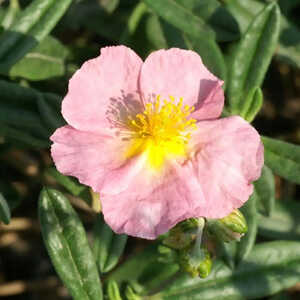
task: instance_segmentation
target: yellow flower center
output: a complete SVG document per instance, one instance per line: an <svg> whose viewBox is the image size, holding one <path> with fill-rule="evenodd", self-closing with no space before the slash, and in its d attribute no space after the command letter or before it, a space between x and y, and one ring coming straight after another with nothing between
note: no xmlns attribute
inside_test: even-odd
<svg viewBox="0 0 300 300"><path fill-rule="evenodd" d="M130 118L128 122L128 126L131 132L131 145L126 154L127 159L138 154L145 153L147 156L149 164L153 169L160 169L166 159L182 157L186 157L186 146L190 138L192 130L196 128L196 120L187 117L193 112L194 108L187 105L183 105L183 101L182 97L175 105L175 98L170 95L170 101L164 100L162 104L158 95L153 103L147 103L144 112L136 115L135 118Z"/></svg>

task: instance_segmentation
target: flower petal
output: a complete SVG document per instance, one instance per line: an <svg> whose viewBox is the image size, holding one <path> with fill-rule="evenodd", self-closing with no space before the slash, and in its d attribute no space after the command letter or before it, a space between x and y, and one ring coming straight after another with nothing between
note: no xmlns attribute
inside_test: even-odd
<svg viewBox="0 0 300 300"><path fill-rule="evenodd" d="M205 201L205 205L198 208L197 212L199 216L203 216L209 218L221 218L229 214L232 210L241 207L253 192L253 187L251 182L259 178L263 164L263 147L259 135L254 128L240 117L235 116L233 117L210 121L202 121L198 123L198 129L194 134L190 140L195 144L191 146L196 150L192 161L197 171L197 177L202 188Z"/></svg>
<svg viewBox="0 0 300 300"><path fill-rule="evenodd" d="M115 137L105 136L93 133L80 131L70 126L65 126L56 130L51 139L54 143L51 148L51 154L57 168L61 173L77 177L81 183L91 186L97 192L109 184L112 193L118 193L127 188L128 182L132 181L140 166L139 157L128 160L122 156L122 151L125 151L127 144ZM113 180L107 180L111 178Z"/></svg>
<svg viewBox="0 0 300 300"><path fill-rule="evenodd" d="M142 60L130 49L124 46L117 46L115 47L107 47L101 49L101 55L84 63L80 69L74 74L69 83L69 88L68 93L64 99L62 105L62 113L68 124L79 130L95 132L103 132L103 130L112 127L111 118L115 114L117 109L119 115L130 106L136 106L140 105L140 99L137 93L138 87L138 81Z"/></svg>
<svg viewBox="0 0 300 300"><path fill-rule="evenodd" d="M169 99L169 95L178 100L182 96L185 105L195 106L195 116L199 120L216 118L220 116L224 103L224 94L221 87L223 82L209 72L202 62L201 58L196 52L174 48L167 50L161 50L154 52L148 56L141 69L140 88L145 102L149 101L153 95L161 95L162 99Z"/></svg>
<svg viewBox="0 0 300 300"><path fill-rule="evenodd" d="M140 171L131 183L126 190L116 195L102 193L100 199L105 220L111 227L116 232L149 239L154 239L171 228L177 223L185 219L196 216L196 209L203 201L202 192L193 169L189 163L184 167L173 163L171 167L166 172L158 174L150 174L147 168L140 169Z"/></svg>

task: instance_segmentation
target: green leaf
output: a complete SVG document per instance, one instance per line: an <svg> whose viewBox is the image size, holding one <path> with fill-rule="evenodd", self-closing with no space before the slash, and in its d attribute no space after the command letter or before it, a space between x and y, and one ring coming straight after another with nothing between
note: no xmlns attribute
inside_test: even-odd
<svg viewBox="0 0 300 300"><path fill-rule="evenodd" d="M275 202L275 206L272 214L269 218L263 215L259 215L258 219L259 225L258 223L259 234L266 237L274 239L299 240L300 238L300 205L298 202L290 200L280 199Z"/></svg>
<svg viewBox="0 0 300 300"><path fill-rule="evenodd" d="M0 104L0 123L20 129L27 130L31 133L35 134L40 137L44 138L48 138L49 132L41 121L40 116L36 113L26 110L21 109L23 108L14 109L16 108L11 108L4 104L4 105Z"/></svg>
<svg viewBox="0 0 300 300"><path fill-rule="evenodd" d="M224 5L234 18L238 24L240 32L244 34L255 17L256 15L264 9L265 5L266 4L261 1L253 0L248 1L232 0L225 0Z"/></svg>
<svg viewBox="0 0 300 300"><path fill-rule="evenodd" d="M249 255L255 243L257 232L257 208L256 210L257 196L255 190L254 190L253 194L247 202L240 209L244 216L247 222L248 230L246 234L242 237L239 243L237 243L236 259L237 263L239 263Z"/></svg>
<svg viewBox="0 0 300 300"><path fill-rule="evenodd" d="M183 274L179 275L170 285L161 292L146 299L166 299L179 300L183 299L206 300L223 299L221 300L254 299L274 294L295 284L300 281L300 242L282 241L275 242L262 243L255 246L247 258L233 271L220 261L215 261L211 275L204 279L196 278L191 278L187 275Z"/></svg>
<svg viewBox="0 0 300 300"><path fill-rule="evenodd" d="M47 140L40 139L35 137L30 134L18 129L11 128L5 125L0 123L0 135L2 135L6 137L6 139L14 141L20 142L26 146L28 146L38 148L47 148L50 146L50 142Z"/></svg>
<svg viewBox="0 0 300 300"><path fill-rule="evenodd" d="M246 32L243 36L240 42L237 43L231 53L228 64L229 68L229 79L227 89L229 110L234 114L238 114L244 111L245 101L243 101L244 95L249 93L251 89L258 87L261 85L275 50L277 44L280 26L280 12L276 2L271 2L259 13L251 24Z"/></svg>
<svg viewBox="0 0 300 300"><path fill-rule="evenodd" d="M144 271L140 279L142 286L144 287L143 294L150 293L157 290L165 285L165 283L169 281L180 269L179 265L176 263L165 263L155 262L147 267Z"/></svg>
<svg viewBox="0 0 300 300"><path fill-rule="evenodd" d="M9 29L0 36L0 73L7 73L12 66L47 36L65 12L73 0L34 0L20 15L16 21Z"/></svg>
<svg viewBox="0 0 300 300"><path fill-rule="evenodd" d="M215 39L215 34L209 26L205 24L204 20L199 17L195 15L190 11L184 7L180 5L174 0L155 1L149 0L143 0L148 6L150 8L156 13L163 18L168 22L182 31L196 38L200 36L204 36L208 39Z"/></svg>
<svg viewBox="0 0 300 300"><path fill-rule="evenodd" d="M282 0L284 1L278 1L282 12L280 19L280 33L278 46L276 49L276 57L280 60L295 67L300 67L300 48L299 29L284 16L295 4L294 0L290 1ZM226 8L230 11L237 21L239 25L241 32L245 32L247 28L253 19L256 13L258 13L265 5L261 2L253 0L249 1L231 0L225 2Z"/></svg>
<svg viewBox="0 0 300 300"><path fill-rule="evenodd" d="M10 218L11 216L9 207L6 200L2 194L1 192L0 194L0 221L1 221L6 224L9 224L10 222Z"/></svg>
<svg viewBox="0 0 300 300"><path fill-rule="evenodd" d="M110 227L106 224L103 218L103 214L99 214L96 221L94 231L94 246L93 248L94 256L98 265L100 272L104 273L108 272L114 268L118 262L120 258L123 253L127 240L127 235L122 235L114 234Z"/></svg>
<svg viewBox="0 0 300 300"><path fill-rule="evenodd" d="M63 186L65 189L73 195L85 201L86 204L90 207L92 207L93 201L92 196L88 187L78 182L76 178L68 176L62 174L54 167L46 169L45 174L46 176L50 176L56 180L56 182Z"/></svg>
<svg viewBox="0 0 300 300"><path fill-rule="evenodd" d="M114 41L115 43L119 43L120 38L126 26L128 15L132 12L132 8L126 9L117 9L112 13L108 13L99 5L98 1L77 1L69 10L64 18L63 24L73 30L77 30L81 27L86 28L90 31L96 33L105 38L109 41Z"/></svg>
<svg viewBox="0 0 300 300"><path fill-rule="evenodd" d="M10 27L16 18L20 11L20 7L19 2L18 0L12 0L10 1L9 2L9 6L4 17L2 21L2 26L6 29Z"/></svg>
<svg viewBox="0 0 300 300"><path fill-rule="evenodd" d="M9 81L0 80L1 99L1 103L7 105L8 105L13 108L22 108L28 110L34 111L36 107L36 104L38 92L35 90L31 88L27 88L23 87L16 83L8 82Z"/></svg>
<svg viewBox="0 0 300 300"><path fill-rule="evenodd" d="M272 213L274 207L275 201L275 181L274 176L271 170L265 165L264 166L262 170L261 176L254 184L255 189L257 197L257 205L259 210L264 214L268 216L270 216Z"/></svg>
<svg viewBox="0 0 300 300"><path fill-rule="evenodd" d="M99 0L99 3L104 10L108 13L111 13L118 7L119 3L120 0Z"/></svg>
<svg viewBox="0 0 300 300"><path fill-rule="evenodd" d="M300 184L300 146L278 140L266 137L261 137L265 148L265 162L268 167L276 174L282 177L295 183Z"/></svg>
<svg viewBox="0 0 300 300"><path fill-rule="evenodd" d="M119 289L118 285L115 281L111 280L110 280L107 285L107 291L108 299L111 300L122 300Z"/></svg>
<svg viewBox="0 0 300 300"><path fill-rule="evenodd" d="M41 193L39 201L39 216L43 238L47 249L56 270L62 280L75 300L102 300L102 291L95 261L91 251L89 247L85 231L81 222L68 200L63 194L53 189L45 189Z"/></svg>
<svg viewBox="0 0 300 300"><path fill-rule="evenodd" d="M218 256L222 257L222 258L226 265L230 267L232 269L234 269L236 263L235 260L237 248L237 242L233 242L225 243L221 241L217 241L217 252Z"/></svg>
<svg viewBox="0 0 300 300"><path fill-rule="evenodd" d="M245 98L242 109L239 114L243 118L250 123L252 122L257 114L260 110L262 106L263 102L263 94L260 88L258 88L254 87L249 91Z"/></svg>
<svg viewBox="0 0 300 300"><path fill-rule="evenodd" d="M300 68L300 30L294 25L285 18L282 14L281 19L281 31L279 43L279 46L277 50L277 55L278 59L295 67Z"/></svg>
<svg viewBox="0 0 300 300"><path fill-rule="evenodd" d="M184 7L200 18L215 31L217 41L230 41L238 39L240 35L238 24L231 14L224 5L221 5L219 1L215 0L200 0L202 1L194 0L175 0L178 4Z"/></svg>
<svg viewBox="0 0 300 300"><path fill-rule="evenodd" d="M46 171L46 175L50 175L52 177L59 183L67 189L72 195L77 196L78 196L87 189L87 187L81 184L74 178L64 175L59 172L58 172L56 168L52 167L53 168L48 168Z"/></svg>
<svg viewBox="0 0 300 300"><path fill-rule="evenodd" d="M11 212L20 204L21 200L21 196L14 186L13 186L11 182L7 181L0 181L0 190L4 198L6 199L9 209Z"/></svg>
<svg viewBox="0 0 300 300"><path fill-rule="evenodd" d="M23 144L27 146L32 146L40 148L47 147L50 145L49 136L57 127L64 124L60 112L61 101L59 96L48 93L41 93L34 89L23 87L17 84L0 80L1 101L0 108L0 121L1 125L0 129L0 133L5 136L8 140L21 142Z"/></svg>
<svg viewBox="0 0 300 300"><path fill-rule="evenodd" d="M61 106L60 108L61 101L57 101L57 99L49 95L45 95L39 94L38 100L37 103L39 112L45 124L50 131L53 132L58 128L61 127L66 124L66 123L61 114ZM59 108L55 106L58 104Z"/></svg>
<svg viewBox="0 0 300 300"><path fill-rule="evenodd" d="M152 244L138 253L133 253L127 260L111 273L109 274L108 279L113 280L119 283L127 281L134 281L138 279L143 273L147 268L157 261L159 254L157 250L157 243Z"/></svg>
<svg viewBox="0 0 300 300"><path fill-rule="evenodd" d="M48 36L36 47L25 55L24 58L17 62L10 70L9 75L15 77L21 77L32 81L43 80L64 75L65 71L65 60L68 54L68 50L56 39L50 36Z"/></svg>

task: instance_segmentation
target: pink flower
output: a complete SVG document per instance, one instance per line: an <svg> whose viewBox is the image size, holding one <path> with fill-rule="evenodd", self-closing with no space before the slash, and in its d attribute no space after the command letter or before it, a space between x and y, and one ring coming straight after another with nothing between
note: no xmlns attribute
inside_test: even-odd
<svg viewBox="0 0 300 300"><path fill-rule="evenodd" d="M152 239L165 232L182 220L193 217L221 218L227 215L247 201L253 190L251 182L259 178L263 162L263 147L259 136L255 129L240 117L236 116L217 120L223 108L224 98L221 81L208 71L197 54L192 51L174 49L154 51L144 62L129 48L121 46L103 48L99 57L86 61L70 80L68 93L62 102L62 113L69 125L59 128L52 136L52 156L57 168L61 173L77 177L80 182L90 186L99 193L105 219L115 232Z"/></svg>

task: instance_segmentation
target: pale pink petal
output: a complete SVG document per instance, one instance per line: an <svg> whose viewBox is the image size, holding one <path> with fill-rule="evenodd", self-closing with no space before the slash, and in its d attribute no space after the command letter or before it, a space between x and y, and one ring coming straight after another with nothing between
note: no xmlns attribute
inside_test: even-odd
<svg viewBox="0 0 300 300"><path fill-rule="evenodd" d="M127 144L116 137L105 136L93 133L80 131L70 126L65 126L56 130L51 139L54 143L51 148L51 154L57 168L62 174L74 176L82 183L90 186L96 191L103 189L110 188L110 193L118 193L126 189L129 184L133 180L141 165L140 157L136 157L129 160L122 155L126 150Z"/></svg>
<svg viewBox="0 0 300 300"><path fill-rule="evenodd" d="M86 131L96 132L100 133L109 128L114 126L116 121L122 121L122 116L127 114L128 110L135 110L141 104L139 96L137 93L138 87L138 81L142 60L130 49L124 46L117 46L113 47L101 48L101 55L84 63L80 69L74 74L69 83L69 88L68 93L64 99L62 105L62 113L68 124L79 130Z"/></svg>
<svg viewBox="0 0 300 300"><path fill-rule="evenodd" d="M202 188L205 201L205 205L198 208L197 211L200 216L211 218L221 218L229 214L232 210L241 207L253 192L252 180L253 181L259 178L263 164L263 148L259 135L254 128L241 118L236 116L212 121L202 121L198 123L198 130L191 139L193 146L197 150L193 154L192 162L197 170L197 178Z"/></svg>
<svg viewBox="0 0 300 300"><path fill-rule="evenodd" d="M174 48L167 50L162 50L156 51L149 55L142 67L140 81L140 88L145 102L152 100L154 95L161 95L162 99L169 99L170 94L178 100L181 96L185 105L195 106L195 116L199 120L210 119L219 117L223 108L224 102L224 94L221 87L223 82L213 75L204 65L199 55L192 51Z"/></svg>
<svg viewBox="0 0 300 300"><path fill-rule="evenodd" d="M191 164L187 163L184 167L180 166L173 162L168 171L158 174L151 173L145 168L140 171L128 187L127 190L115 195L108 193L100 193L101 204L105 220L111 227L116 232L149 239L154 239L159 235L166 232L177 223L183 220L191 217L195 217L197 213L196 208L200 205L205 205L201 189Z"/></svg>

